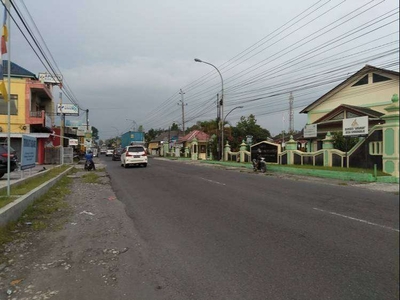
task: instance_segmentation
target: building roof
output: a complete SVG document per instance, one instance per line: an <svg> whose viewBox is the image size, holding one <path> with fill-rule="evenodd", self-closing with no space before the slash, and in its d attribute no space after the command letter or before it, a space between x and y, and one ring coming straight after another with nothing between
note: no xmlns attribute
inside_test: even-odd
<svg viewBox="0 0 400 300"><path fill-rule="evenodd" d="M380 112L373 110L369 108L362 107L345 104L342 104L330 112L320 118L314 122L313 123L313 124L317 124L322 122L325 121L329 121L335 116L341 112L345 110L348 110L360 115L361 116L367 116L374 119L376 118L380 118L384 114Z"/></svg>
<svg viewBox="0 0 400 300"><path fill-rule="evenodd" d="M156 138L149 142L155 142L168 141L168 139L172 138L177 136L179 138L181 136L182 132L173 130L171 131L166 131L159 134Z"/></svg>
<svg viewBox="0 0 400 300"><path fill-rule="evenodd" d="M327 100L334 95L340 91L351 83L358 78L360 78L366 74L367 74L372 71L389 74L399 77L399 72L394 71L376 67L369 65L365 65L363 68L358 71L341 83L323 95L315 101L299 112L302 113L308 113L308 112Z"/></svg>
<svg viewBox="0 0 400 300"><path fill-rule="evenodd" d="M10 76L16 78L14 77L23 78L31 78L37 80L37 78L35 74L22 67L15 63L11 61L10 72ZM3 60L3 73L4 77L7 76L8 72L8 60Z"/></svg>
<svg viewBox="0 0 400 300"><path fill-rule="evenodd" d="M205 141L209 141L210 137L210 136L202 131L198 130L193 130L195 131L192 131L183 137L178 140L179 144L181 142L185 142L185 141L189 142L193 140L195 138L199 141L203 142Z"/></svg>

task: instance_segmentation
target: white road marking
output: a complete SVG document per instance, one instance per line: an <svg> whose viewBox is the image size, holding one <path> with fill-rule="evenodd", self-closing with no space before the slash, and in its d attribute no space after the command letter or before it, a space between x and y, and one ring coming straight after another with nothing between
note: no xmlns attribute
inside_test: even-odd
<svg viewBox="0 0 400 300"><path fill-rule="evenodd" d="M317 208L312 208L315 210L327 213L338 216L353 220L360 222L365 223L369 225L377 226L383 228L397 232L399 232L399 230L397 229L382 225L371 222L365 220L359 219L352 217L340 214L333 212L328 211Z"/></svg>
<svg viewBox="0 0 400 300"><path fill-rule="evenodd" d="M217 181L215 181L208 179L200 177L202 179L209 182L221 185L225 186L225 184Z"/></svg>

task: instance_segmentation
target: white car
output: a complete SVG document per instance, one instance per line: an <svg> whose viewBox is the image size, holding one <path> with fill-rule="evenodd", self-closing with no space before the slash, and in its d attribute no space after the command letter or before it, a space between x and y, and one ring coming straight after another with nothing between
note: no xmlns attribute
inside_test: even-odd
<svg viewBox="0 0 400 300"><path fill-rule="evenodd" d="M148 160L146 148L144 146L138 145L132 145L130 146L126 146L123 151L121 155L121 166L125 167L126 168L130 165L140 165L144 167L147 167Z"/></svg>
<svg viewBox="0 0 400 300"><path fill-rule="evenodd" d="M105 155L108 156L112 156L114 151L114 148L107 148Z"/></svg>

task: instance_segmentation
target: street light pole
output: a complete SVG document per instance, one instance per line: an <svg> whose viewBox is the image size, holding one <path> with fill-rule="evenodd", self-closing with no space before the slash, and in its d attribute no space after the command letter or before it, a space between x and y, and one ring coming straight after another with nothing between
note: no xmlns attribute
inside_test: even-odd
<svg viewBox="0 0 400 300"><path fill-rule="evenodd" d="M210 63L203 61L197 58L196 57L193 61L207 64L213 67L218 73L220 77L221 81L221 93L220 104L221 120L223 120L224 120L223 109L224 91L224 87L223 78L221 73L218 68L214 65ZM223 121L222 121L221 128L221 150L222 156L221 160L224 161L224 126Z"/></svg>
<svg viewBox="0 0 400 300"><path fill-rule="evenodd" d="M239 109L240 107L240 109L244 107L245 106L238 106L236 107L235 107L228 112L225 117L223 121L224 123L226 118L232 111L234 111L235 109Z"/></svg>
<svg viewBox="0 0 400 300"><path fill-rule="evenodd" d="M119 146L118 143L118 141L121 137L121 135L117 127L113 126L110 127L114 128L117 132L118 140L116 142L117 146Z"/></svg>
<svg viewBox="0 0 400 300"><path fill-rule="evenodd" d="M134 120L130 119L125 119L128 121L132 121L132 131L136 131L136 128L137 124Z"/></svg>

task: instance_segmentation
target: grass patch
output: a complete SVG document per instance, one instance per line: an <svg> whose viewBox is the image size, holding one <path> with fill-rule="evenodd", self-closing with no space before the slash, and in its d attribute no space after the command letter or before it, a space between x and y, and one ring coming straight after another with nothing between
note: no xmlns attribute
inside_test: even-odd
<svg viewBox="0 0 400 300"><path fill-rule="evenodd" d="M10 197L7 196L7 190L3 189L0 193L0 208L3 207L9 203L13 202L19 195L24 195L28 193L42 184L57 176L69 168L67 165L63 165L63 166L51 169L47 172L40 176L35 177L26 179L23 183L17 186L13 187L11 185L10 193Z"/></svg>
<svg viewBox="0 0 400 300"><path fill-rule="evenodd" d="M374 174L374 170L372 169L356 168L351 168L331 167L320 166L304 165L273 165L274 167L283 168L281 169L288 168L306 169L317 170L335 171L338 172L346 172L366 174ZM389 176L389 174L383 172L378 170L377 173L378 176Z"/></svg>
<svg viewBox="0 0 400 300"><path fill-rule="evenodd" d="M345 186L349 185L348 184L344 182L340 182L342 183L338 183L338 185Z"/></svg>
<svg viewBox="0 0 400 300"><path fill-rule="evenodd" d="M82 176L83 180L83 182L88 183L99 183L99 177L96 173L92 172L88 172L90 173L87 173Z"/></svg>
<svg viewBox="0 0 400 300"><path fill-rule="evenodd" d="M60 217L54 218L54 214L58 214L62 215L69 214L70 210L68 203L64 201L64 197L70 193L70 186L72 179L65 176L57 183L45 194L36 200L29 206L27 208L19 219L15 222L11 222L5 226L0 227L0 253L3 252L5 244L18 239L23 239L31 232L42 230L49 228L59 228L59 222L65 222L65 219ZM0 263L4 258L0 257Z"/></svg>
<svg viewBox="0 0 400 300"><path fill-rule="evenodd" d="M107 170L104 168L96 168L95 172L104 172Z"/></svg>

